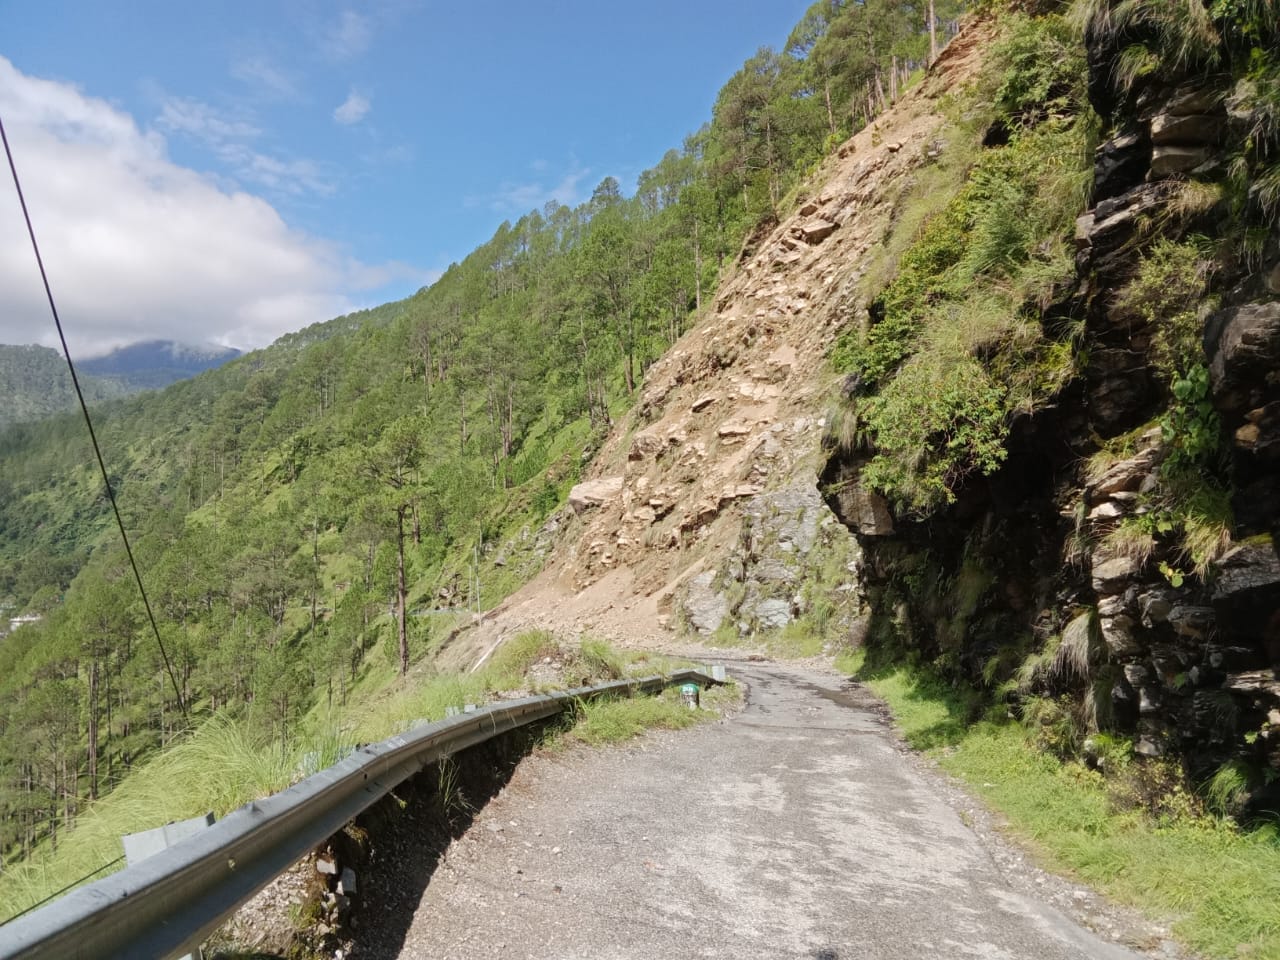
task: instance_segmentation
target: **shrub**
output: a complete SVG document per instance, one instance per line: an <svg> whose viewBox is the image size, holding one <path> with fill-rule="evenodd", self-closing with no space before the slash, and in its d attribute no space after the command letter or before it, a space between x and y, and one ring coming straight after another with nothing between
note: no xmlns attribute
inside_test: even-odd
<svg viewBox="0 0 1280 960"><path fill-rule="evenodd" d="M1186 371L1203 358L1201 339L1211 263L1202 238L1177 242L1164 238L1156 242L1142 259L1135 275L1117 294L1115 304L1117 316L1150 325L1152 329L1152 353L1157 369L1170 381L1180 372Z"/></svg>
<svg viewBox="0 0 1280 960"><path fill-rule="evenodd" d="M864 471L863 482L884 492L907 509L923 513L955 499L954 490L973 472L991 473L1006 456L1004 443L1007 433L1004 408L1005 388L991 379L981 364L967 357L952 361L932 355L923 355L908 362L883 392L867 402L867 414L879 451Z"/></svg>

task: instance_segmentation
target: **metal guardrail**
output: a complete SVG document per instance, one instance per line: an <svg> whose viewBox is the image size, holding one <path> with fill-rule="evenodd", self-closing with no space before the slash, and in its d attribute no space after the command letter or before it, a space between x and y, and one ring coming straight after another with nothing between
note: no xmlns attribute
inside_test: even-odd
<svg viewBox="0 0 1280 960"><path fill-rule="evenodd" d="M157 958L177 956L193 950L244 902L367 808L429 764L491 738L561 712L576 701L613 693L649 692L688 681L704 685L718 681L702 671L686 670L671 675L620 681L483 707L473 712L429 724L360 749L342 761L270 797L245 804L214 825L134 866L74 891L40 909L0 927L0 958L30 960L73 958Z"/></svg>

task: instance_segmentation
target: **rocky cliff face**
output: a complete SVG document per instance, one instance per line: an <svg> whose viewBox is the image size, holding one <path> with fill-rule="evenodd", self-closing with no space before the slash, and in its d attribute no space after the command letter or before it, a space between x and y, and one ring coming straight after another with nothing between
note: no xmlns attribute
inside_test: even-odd
<svg viewBox="0 0 1280 960"><path fill-rule="evenodd" d="M1113 17L1115 4L1100 4L1088 27L1089 98L1103 123L1104 139L1096 151L1092 204L1076 223L1076 280L1041 317L1082 321L1078 370L1054 400L1013 423L1002 468L965 486L952 506L924 520L900 521L890 536L884 523L868 522L860 458L838 455L827 465L826 480L843 490L832 502L862 542L872 642L901 647L1015 705L1049 701L1055 723L1067 713L1078 731L1130 733L1141 756L1178 756L1198 783L1229 769L1237 774L1234 811L1280 810L1280 568L1275 547L1280 524L1280 237L1259 186L1275 153L1267 154L1258 87L1221 23L1207 27L1220 49L1126 78L1121 59L1155 35L1152 24ZM1089 751L1095 741L1055 745Z"/></svg>

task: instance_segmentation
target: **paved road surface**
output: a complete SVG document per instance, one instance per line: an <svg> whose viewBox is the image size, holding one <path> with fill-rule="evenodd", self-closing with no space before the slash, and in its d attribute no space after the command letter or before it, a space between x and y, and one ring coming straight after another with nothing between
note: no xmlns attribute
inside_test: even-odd
<svg viewBox="0 0 1280 960"><path fill-rule="evenodd" d="M1100 940L1022 888L1026 880L1002 870L946 799L940 784L900 751L865 697L837 678L792 668L754 664L732 671L750 684L746 709L729 721L647 739L642 746L527 759L504 792L483 810L466 836L452 845L426 887L412 923L373 950L356 947L355 956L593 958L809 958L833 960L968 958L1056 960L1118 960L1139 955Z"/></svg>

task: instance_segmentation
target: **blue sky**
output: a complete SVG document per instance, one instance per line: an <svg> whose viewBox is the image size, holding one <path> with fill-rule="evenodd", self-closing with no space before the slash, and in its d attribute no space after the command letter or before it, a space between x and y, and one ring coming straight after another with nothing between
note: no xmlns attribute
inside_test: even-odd
<svg viewBox="0 0 1280 960"><path fill-rule="evenodd" d="M638 174L708 119L719 86L761 45L781 46L808 0L658 0L635 5L591 2L469 4L395 0L355 5L311 0L212 4L145 1L121 5L47 0L6 4L0 36L0 113L14 149L64 319L81 353L153 336L254 347L307 323L411 293L490 236L498 224L554 199L573 205L609 174L630 188ZM46 311L7 175L0 193L0 342L53 342Z"/></svg>

